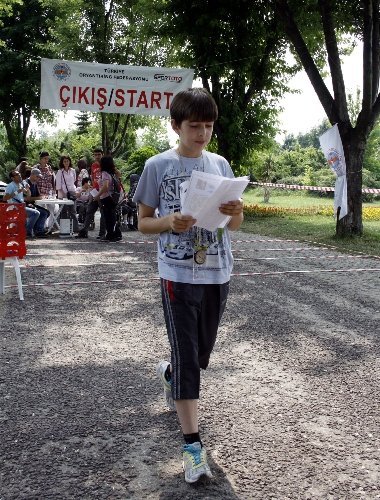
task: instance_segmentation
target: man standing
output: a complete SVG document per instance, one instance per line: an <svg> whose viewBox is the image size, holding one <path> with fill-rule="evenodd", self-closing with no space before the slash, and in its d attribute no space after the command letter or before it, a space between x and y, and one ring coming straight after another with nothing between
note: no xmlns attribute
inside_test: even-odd
<svg viewBox="0 0 380 500"><path fill-rule="evenodd" d="M32 168L36 168L40 170L41 176L37 180L37 185L39 193L42 198L47 198L55 196L55 179L53 171L49 163L50 157L49 152L44 151L39 154L39 163ZM52 214L54 215L55 205L49 205L49 209L50 215L48 219L48 230L51 231L53 227L54 221Z"/></svg>
<svg viewBox="0 0 380 500"><path fill-rule="evenodd" d="M95 148L93 151L94 161L91 165L90 173L91 179L92 184L95 189L99 190L99 180L101 176L100 163L100 161L103 155L103 150L100 148Z"/></svg>
<svg viewBox="0 0 380 500"><path fill-rule="evenodd" d="M42 176L38 177L37 183L38 189L41 197L48 197L53 195L55 191L55 183L54 174L51 167L49 163L50 157L49 152L41 152L39 156L39 163L32 168L36 168L40 170L41 175Z"/></svg>

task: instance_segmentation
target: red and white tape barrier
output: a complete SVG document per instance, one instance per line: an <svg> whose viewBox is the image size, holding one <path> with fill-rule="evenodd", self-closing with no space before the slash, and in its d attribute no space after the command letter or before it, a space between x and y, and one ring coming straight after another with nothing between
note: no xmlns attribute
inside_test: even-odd
<svg viewBox="0 0 380 500"><path fill-rule="evenodd" d="M309 186L301 185L292 185L277 183L250 182L249 185L258 186L262 186L278 188L294 190L304 190L324 192L333 192L335 191L334 187ZM380 189L372 188L364 188L361 193L372 194L380 194Z"/></svg>

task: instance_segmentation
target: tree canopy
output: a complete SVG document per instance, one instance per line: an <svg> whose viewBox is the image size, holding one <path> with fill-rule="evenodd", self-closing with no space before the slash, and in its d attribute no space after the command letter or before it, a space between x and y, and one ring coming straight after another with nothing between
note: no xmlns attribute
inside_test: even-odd
<svg viewBox="0 0 380 500"><path fill-rule="evenodd" d="M277 21L268 11L265 2L240 0L233 2L229 0L199 0L189 3L178 0L171 0L166 3L164 22L164 32L177 48L176 58L183 65L195 68L196 76L200 78L203 86L211 92L219 108L219 118L214 127L219 153L226 157L236 168L254 147L258 147L264 140L275 135L278 109L278 100L287 90L287 79L293 73L285 61L285 46L281 44Z"/></svg>
<svg viewBox="0 0 380 500"><path fill-rule="evenodd" d="M0 118L6 130L9 143L15 157L26 155L27 148L26 139L32 115L38 118L47 117L49 113L39 109L40 67L40 57L51 55L49 44L52 38L52 31L57 12L53 6L42 5L38 0L25 0L21 2L15 2L8 4L8 9L0 10L0 20L2 27L0 33L0 40L2 45L0 53Z"/></svg>

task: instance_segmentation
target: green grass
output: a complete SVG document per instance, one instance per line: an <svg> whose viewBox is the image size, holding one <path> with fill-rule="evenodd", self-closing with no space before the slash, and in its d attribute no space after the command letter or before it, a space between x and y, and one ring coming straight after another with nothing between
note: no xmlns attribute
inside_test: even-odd
<svg viewBox="0 0 380 500"><path fill-rule="evenodd" d="M360 252L380 258L380 221L363 221L363 236L357 237L336 238L335 233L336 220L331 217L314 215L301 216L297 215L282 216L246 218L241 227L242 231L265 236L313 242L323 245L332 245L345 252ZM303 207L313 206L312 201L317 200L316 205L327 204L332 205L334 200L307 196L302 193L291 195L273 197L269 206ZM244 197L244 203L258 204L252 198L251 193L247 192ZM369 203L368 206L378 206L380 203Z"/></svg>

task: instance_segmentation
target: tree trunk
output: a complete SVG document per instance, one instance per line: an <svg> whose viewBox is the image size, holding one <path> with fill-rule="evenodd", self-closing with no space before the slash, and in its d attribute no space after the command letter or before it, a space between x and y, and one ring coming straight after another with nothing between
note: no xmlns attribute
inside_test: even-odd
<svg viewBox="0 0 380 500"><path fill-rule="evenodd" d="M217 121L214 126L214 131L216 135L217 147L217 152L222 156L231 164L232 160L230 152L230 138L226 137L226 135L225 131L221 125L220 126L219 121Z"/></svg>
<svg viewBox="0 0 380 500"><path fill-rule="evenodd" d="M345 155L346 165L347 191L348 214L340 220L337 220L336 231L336 236L352 236L354 235L361 236L363 232L362 215L362 171L363 159L366 143L366 138L358 139L358 131L352 128L344 132L340 131L343 146Z"/></svg>
<svg viewBox="0 0 380 500"><path fill-rule="evenodd" d="M131 114L125 115L124 123L122 125L121 115L117 114L108 114L109 117L116 116L116 118L112 127L112 122L109 121L106 114L102 112L101 117L102 143L104 154L108 155L117 156L120 150L125 143L125 139L128 129L131 124L132 116Z"/></svg>
<svg viewBox="0 0 380 500"><path fill-rule="evenodd" d="M101 117L102 135L102 148L105 155L108 155L110 152L110 147L108 129L107 121L105 113L101 113Z"/></svg>
<svg viewBox="0 0 380 500"><path fill-rule="evenodd" d="M118 143L115 138L113 143L114 143L113 154L117 155L123 145L124 145L125 141L125 137L130 123L131 123L132 116L133 115L130 114L126 115L125 121L122 129L120 137ZM116 132L118 131L115 131L115 137L116 139Z"/></svg>

